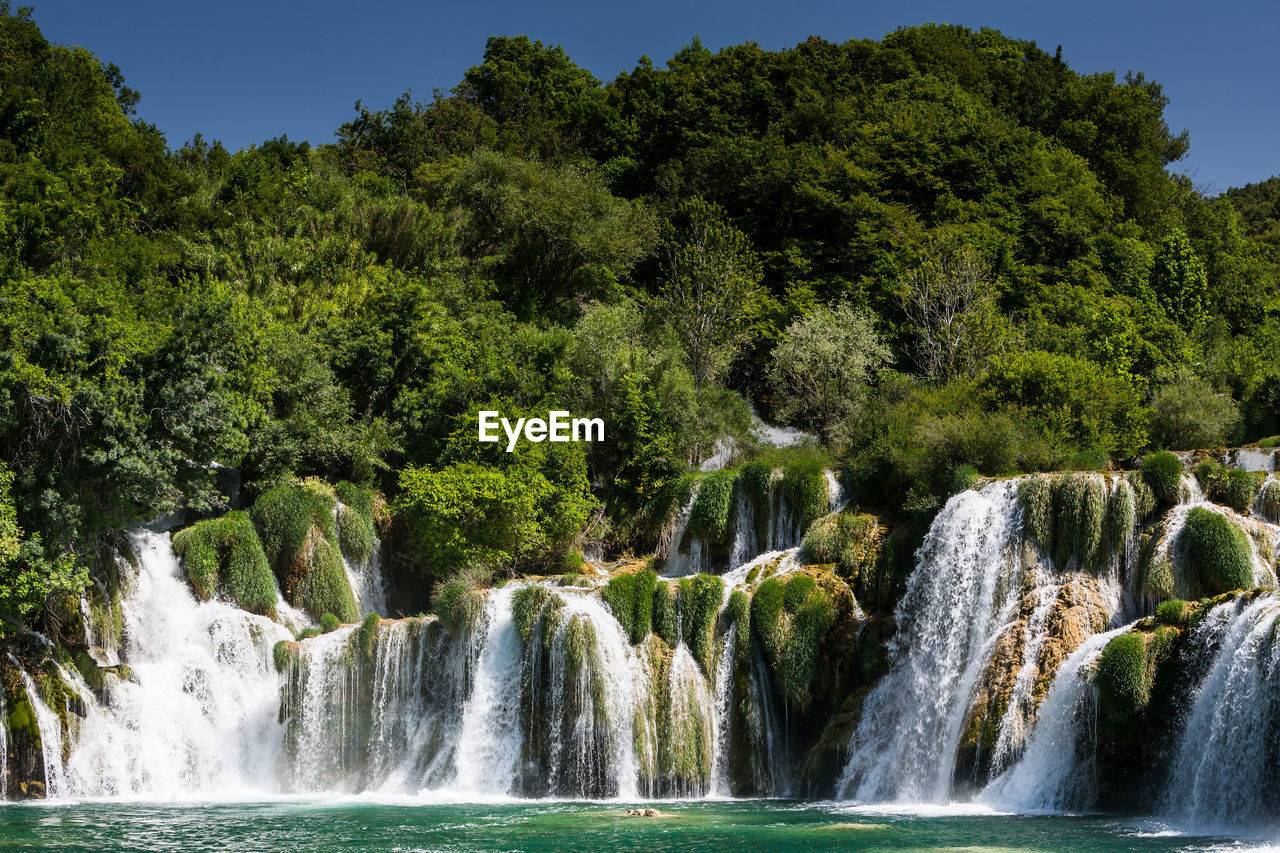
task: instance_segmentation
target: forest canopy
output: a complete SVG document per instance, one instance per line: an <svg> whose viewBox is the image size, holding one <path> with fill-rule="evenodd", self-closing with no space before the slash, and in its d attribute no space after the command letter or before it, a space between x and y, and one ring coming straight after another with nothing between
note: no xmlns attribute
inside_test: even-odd
<svg viewBox="0 0 1280 853"><path fill-rule="evenodd" d="M278 138L235 152L199 135L176 148L134 112L139 99L118 69L83 49L49 44L28 11L0 3L0 614L10 626L35 624L51 595L76 589L106 542L122 528L180 508L197 517L251 504L263 491L308 477L350 481L385 494L401 524L400 570L429 581L476 562L501 572L570 564L586 535L616 552L643 546L645 518L728 437L743 458L755 452L752 412L806 429L842 467L857 499L911 515L935 510L962 469L988 474L1107 466L1148 451L1256 440L1280 431L1279 178L1210 198L1169 168L1188 151L1188 136L1167 126L1162 88L1142 75L1078 74L1061 55L993 31L932 24L840 43L814 38L779 52L748 43L712 52L695 39L662 65L645 58L612 81L600 82L559 48L521 37L494 37L456 87L425 100L376 93L322 146ZM470 441L480 408L512 414L561 409L607 421L609 441L506 456Z"/></svg>

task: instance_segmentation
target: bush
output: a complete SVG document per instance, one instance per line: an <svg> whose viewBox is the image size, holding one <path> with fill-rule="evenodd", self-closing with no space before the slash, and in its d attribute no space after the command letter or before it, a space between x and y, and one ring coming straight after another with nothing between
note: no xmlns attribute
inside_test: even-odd
<svg viewBox="0 0 1280 853"><path fill-rule="evenodd" d="M1261 448L1271 448L1280 447L1280 435L1276 436L1272 436L1262 439L1257 442L1257 446Z"/></svg>
<svg viewBox="0 0 1280 853"><path fill-rule="evenodd" d="M656 573L651 569L645 569L638 572L615 575L601 590L601 595L633 644L639 644L651 632L655 594L658 583Z"/></svg>
<svg viewBox="0 0 1280 853"><path fill-rule="evenodd" d="M339 508L337 529L339 544L343 555L350 561L357 564L366 563L372 555L374 539L374 529L371 516L367 517L352 507L344 504Z"/></svg>
<svg viewBox="0 0 1280 853"><path fill-rule="evenodd" d="M822 461L816 458L799 458L787 464L783 472L782 487L786 496L796 513L796 522L802 529L829 512L829 486Z"/></svg>
<svg viewBox="0 0 1280 853"><path fill-rule="evenodd" d="M678 609L681 618L684 640L694 658L698 661L709 678L713 676L712 664L716 619L723 601L724 584L720 577L706 574L699 574L689 578L682 578L679 585L680 600Z"/></svg>
<svg viewBox="0 0 1280 853"><path fill-rule="evenodd" d="M1172 599L1160 603L1156 611L1156 620L1163 625L1181 627L1185 625L1187 613L1187 602L1179 599Z"/></svg>
<svg viewBox="0 0 1280 853"><path fill-rule="evenodd" d="M835 564L840 574L850 580L859 580L875 563L879 554L881 530L877 517L871 515L846 512L839 512L821 518L808 527L802 543L802 552L807 563Z"/></svg>
<svg viewBox="0 0 1280 853"><path fill-rule="evenodd" d="M1202 448L1221 447L1235 437L1240 423L1239 407L1229 395L1217 393L1209 383L1184 368L1174 372L1161 371L1156 380L1158 385L1152 396L1151 439L1154 445L1187 450Z"/></svg>
<svg viewBox="0 0 1280 853"><path fill-rule="evenodd" d="M316 480L307 480L296 484L276 487L265 492L254 505L251 514L262 540L263 546L291 603L302 608L315 619L330 612L347 624L360 619L360 613L350 586L338 543L334 514L337 499L333 489Z"/></svg>
<svg viewBox="0 0 1280 853"><path fill-rule="evenodd" d="M1166 505L1173 505L1178 502L1183 470L1182 461L1174 454L1168 451L1160 451L1151 454L1144 458L1141 467L1142 476L1158 501Z"/></svg>
<svg viewBox="0 0 1280 853"><path fill-rule="evenodd" d="M364 617L358 632L358 641L361 653L366 661L373 662L379 627L381 620L380 614L371 612Z"/></svg>
<svg viewBox="0 0 1280 853"><path fill-rule="evenodd" d="M1103 650L1098 661L1095 681L1103 707L1120 716L1127 716L1145 707L1149 699L1150 685L1147 678L1146 647L1141 634L1129 632L1113 638Z"/></svg>
<svg viewBox="0 0 1280 853"><path fill-rule="evenodd" d="M783 601L784 608L793 613L798 611L816 587L816 582L812 576L804 574L795 574L786 583Z"/></svg>
<svg viewBox="0 0 1280 853"><path fill-rule="evenodd" d="M273 649L273 664L276 672L283 673L292 662L294 658L294 647L289 641L281 640L274 644Z"/></svg>
<svg viewBox="0 0 1280 853"><path fill-rule="evenodd" d="M332 613L325 612L320 620L320 628L323 633L330 633L340 627L342 623L340 619Z"/></svg>
<svg viewBox="0 0 1280 853"><path fill-rule="evenodd" d="M277 591L271 568L261 542L252 522L246 512L229 512L220 518L201 521L177 533L173 539L174 551L182 558L184 570L197 596L206 601L218 594L247 611L275 618Z"/></svg>
<svg viewBox="0 0 1280 853"><path fill-rule="evenodd" d="M493 571L486 566L474 565L458 570L436 584L432 599L432 608L444 626L455 636L459 636L472 624L479 613L483 603L483 593L479 591L493 581Z"/></svg>
<svg viewBox="0 0 1280 853"><path fill-rule="evenodd" d="M1207 494L1215 487L1225 472L1225 466L1214 460L1205 459L1197 463L1193 469L1193 473L1203 491Z"/></svg>
<svg viewBox="0 0 1280 853"><path fill-rule="evenodd" d="M953 474L951 484L951 490L952 494L957 494L968 490L974 488L980 479L980 475L977 469L972 465L966 463L956 468Z"/></svg>
<svg viewBox="0 0 1280 853"><path fill-rule="evenodd" d="M735 471L719 471L707 475L702 479L691 511L687 528L690 535L711 543L725 544L731 531L734 487L736 476Z"/></svg>
<svg viewBox="0 0 1280 853"><path fill-rule="evenodd" d="M1222 503L1240 512L1247 512L1252 504L1258 489L1258 481L1251 472L1234 468L1226 471L1221 482L1220 495Z"/></svg>
<svg viewBox="0 0 1280 853"><path fill-rule="evenodd" d="M1248 539L1244 532L1229 518L1202 507L1196 507L1189 510L1181 535L1196 591L1194 596L1214 595L1233 590L1249 588L1253 585L1252 553Z"/></svg>
<svg viewBox="0 0 1280 853"><path fill-rule="evenodd" d="M758 507L767 506L770 496L774 467L765 461L753 460L742 465L738 470L737 485L754 505Z"/></svg>

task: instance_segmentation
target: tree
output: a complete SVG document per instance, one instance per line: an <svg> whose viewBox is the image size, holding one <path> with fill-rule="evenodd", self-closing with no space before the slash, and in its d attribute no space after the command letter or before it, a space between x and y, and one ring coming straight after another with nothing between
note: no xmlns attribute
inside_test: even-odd
<svg viewBox="0 0 1280 853"><path fill-rule="evenodd" d="M922 372L930 378L973 377L980 372L988 357L996 352L1005 331L1005 324L996 307L991 285L991 269L976 252L966 247L944 247L928 255L922 263L908 275L909 291L901 297L901 306L911 325L915 341L915 359Z"/></svg>
<svg viewBox="0 0 1280 853"><path fill-rule="evenodd" d="M825 444L836 438L844 421L855 413L862 404L869 376L890 357L890 350L878 337L873 316L867 311L855 308L847 302L841 302L830 308L821 307L791 324L774 352L768 379L775 395L777 413L780 418L815 432Z"/></svg>
<svg viewBox="0 0 1280 853"><path fill-rule="evenodd" d="M762 295L760 264L745 234L727 222L726 213L716 205L697 198L683 203L667 227L663 247L664 278L659 297L659 303L684 347L696 388L702 389L726 370L746 338L749 322Z"/></svg>
<svg viewBox="0 0 1280 853"><path fill-rule="evenodd" d="M1150 433L1153 446L1177 450L1220 447L1235 437L1240 423L1240 414L1237 404L1229 395L1217 393L1208 382L1197 376L1186 366L1175 368L1162 368L1156 375L1156 387L1151 398L1152 414Z"/></svg>
<svg viewBox="0 0 1280 853"><path fill-rule="evenodd" d="M1205 318L1205 298L1208 285L1205 267L1196 254L1185 232L1176 228L1165 237L1155 258L1151 274L1151 287L1160 303L1170 317L1183 329L1190 330L1199 325Z"/></svg>

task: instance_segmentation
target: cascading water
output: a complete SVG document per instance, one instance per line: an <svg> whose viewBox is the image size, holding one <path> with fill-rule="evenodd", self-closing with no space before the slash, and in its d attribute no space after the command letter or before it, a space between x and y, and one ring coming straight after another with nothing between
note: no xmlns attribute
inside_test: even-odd
<svg viewBox="0 0 1280 853"><path fill-rule="evenodd" d="M1162 798L1163 810L1172 818L1201 827L1272 825L1280 799L1276 789L1280 752L1274 734L1280 722L1280 646L1276 643L1280 624L1280 600L1271 592L1251 602L1233 601L1214 607L1196 630L1193 640L1209 659L1208 671L1193 693L1193 699L1169 772Z"/></svg>
<svg viewBox="0 0 1280 853"><path fill-rule="evenodd" d="M1101 651L1112 638L1128 630L1127 626L1091 636L1065 660L1055 675L1052 687L1038 710L1035 726L1017 763L991 781L978 799L997 808L1025 812L1058 812L1091 808L1095 794L1093 725L1096 711L1096 690L1083 671L1097 659Z"/></svg>
<svg viewBox="0 0 1280 853"><path fill-rule="evenodd" d="M896 612L899 628L888 649L892 669L866 699L864 714L850 741L849 756L838 790L857 801L944 802L950 794L956 752L973 687L1016 603L1018 562L1013 551L1020 529L1016 483L998 482L954 496L938 515L917 555L917 566Z"/></svg>
<svg viewBox="0 0 1280 853"><path fill-rule="evenodd" d="M64 758L62 729L57 714L50 708L41 695L32 677L14 661L19 673L23 687L40 731L41 755L43 765L46 795L52 799L67 794L67 775Z"/></svg>
<svg viewBox="0 0 1280 853"><path fill-rule="evenodd" d="M728 722L731 714L733 669L737 638L738 625L734 624L728 629L718 653L714 689L715 716L713 720L714 738L714 748L710 786L710 794L718 797L728 796L730 792L728 767L730 746Z"/></svg>
<svg viewBox="0 0 1280 853"><path fill-rule="evenodd" d="M344 554L342 558L347 578L361 614L376 613L383 616L387 613L387 604L381 569L380 543L375 536L368 558L361 561L352 560ZM346 507L340 502L336 502L334 510L335 523L339 525L343 524Z"/></svg>

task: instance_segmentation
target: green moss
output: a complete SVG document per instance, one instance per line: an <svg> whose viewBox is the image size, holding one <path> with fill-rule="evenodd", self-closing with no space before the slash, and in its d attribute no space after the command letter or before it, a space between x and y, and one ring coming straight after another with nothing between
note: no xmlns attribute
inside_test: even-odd
<svg viewBox="0 0 1280 853"><path fill-rule="evenodd" d="M485 566L469 566L455 572L437 584L434 590L432 602L433 610L447 630L456 637L460 637L477 619L482 609L484 598L483 588L492 582L494 572Z"/></svg>
<svg viewBox="0 0 1280 853"><path fill-rule="evenodd" d="M320 628L323 633L329 633L339 628L343 622L333 613L327 612L322 615L320 622Z"/></svg>
<svg viewBox="0 0 1280 853"><path fill-rule="evenodd" d="M373 661L381 618L379 614L371 612L365 616L357 633L357 640L361 653L366 661Z"/></svg>
<svg viewBox="0 0 1280 853"><path fill-rule="evenodd" d="M372 555L374 536L373 522L371 516L365 517L352 507L344 504L340 508L338 514L338 540L343 555L353 563L362 564L367 562Z"/></svg>
<svg viewBox="0 0 1280 853"><path fill-rule="evenodd" d="M198 597L207 601L216 595L231 601L249 612L274 617L277 592L270 565L259 537L248 515L243 512L231 512L219 518L202 521L177 533L173 540L175 551L182 559L185 572Z"/></svg>
<svg viewBox="0 0 1280 853"><path fill-rule="evenodd" d="M726 543L730 533L735 478L735 471L719 471L707 475L702 480L689 517L688 531L691 535L713 543Z"/></svg>
<svg viewBox="0 0 1280 853"><path fill-rule="evenodd" d="M1226 469L1222 464L1214 460L1205 459L1200 461L1193 467L1192 472L1203 491L1207 493L1212 490L1222 477Z"/></svg>
<svg viewBox="0 0 1280 853"><path fill-rule="evenodd" d="M802 529L829 512L829 485L825 475L825 469L821 459L810 457L802 457L789 462L783 470L782 487L784 493L796 513L796 522Z"/></svg>
<svg viewBox="0 0 1280 853"><path fill-rule="evenodd" d="M1157 501L1154 494L1143 475L1139 472L1131 472L1125 475L1125 479L1133 490L1134 494L1135 512L1136 517L1140 522L1150 517L1157 507Z"/></svg>
<svg viewBox="0 0 1280 853"><path fill-rule="evenodd" d="M1095 681L1103 707L1115 714L1125 716L1136 712L1146 705L1149 698L1150 685L1146 675L1146 648L1141 634L1130 632L1114 637L1103 650L1098 661Z"/></svg>
<svg viewBox="0 0 1280 853"><path fill-rule="evenodd" d="M281 569L287 569L287 564L292 563L308 541L313 527L318 528L324 537L332 539L336 533L333 514L335 497L313 482L275 487L265 492L254 504L251 513L267 555Z"/></svg>
<svg viewBox="0 0 1280 853"><path fill-rule="evenodd" d="M802 553L806 562L814 564L835 564L840 574L851 581L859 581L874 567L879 555L881 529L878 519L873 515L845 512L839 512L822 517L807 528L802 544Z"/></svg>
<svg viewBox="0 0 1280 853"><path fill-rule="evenodd" d="M695 660L702 666L704 673L711 677L716 617L723 601L724 586L721 577L700 573L690 578L681 579L679 587L679 609L683 638Z"/></svg>
<svg viewBox="0 0 1280 853"><path fill-rule="evenodd" d="M528 643L542 608L551 596L551 592L546 587L539 584L526 584L514 592L512 603L513 620L524 644Z"/></svg>
<svg viewBox="0 0 1280 853"><path fill-rule="evenodd" d="M1253 583L1252 553L1245 533L1227 517L1201 507L1196 507L1189 510L1181 535L1197 597L1251 587Z"/></svg>
<svg viewBox="0 0 1280 853"><path fill-rule="evenodd" d="M835 604L830 595L808 575L794 575L786 580L776 577L766 579L757 588L751 602L750 621L753 636L763 651L775 681L786 698L803 709L808 707L813 695L813 680L822 640L835 623L837 616Z"/></svg>
<svg viewBox="0 0 1280 853"><path fill-rule="evenodd" d="M1051 478L1052 548L1050 553L1058 566L1063 569L1074 559L1078 567L1084 569L1100 569L1106 517L1107 500L1105 483L1099 476L1092 474L1073 474ZM1035 526L1043 528L1049 526L1045 521L1035 521ZM1043 497L1035 494L1036 501L1043 503ZM1045 540L1039 540L1043 549Z"/></svg>
<svg viewBox="0 0 1280 853"><path fill-rule="evenodd" d="M737 482L738 486L752 503L759 506L767 505L770 498L772 480L774 469L772 465L760 460L755 460L744 464L738 469Z"/></svg>
<svg viewBox="0 0 1280 853"><path fill-rule="evenodd" d="M296 655L296 648L294 644L286 640L280 640L273 647L273 662L276 672L283 673L291 664L294 660Z"/></svg>
<svg viewBox="0 0 1280 853"><path fill-rule="evenodd" d="M1052 478L1042 475L1034 475L1019 482L1018 494L1024 513L1024 530L1026 535L1036 542L1044 553L1049 554L1053 553L1053 537L1054 523Z"/></svg>
<svg viewBox="0 0 1280 853"><path fill-rule="evenodd" d="M1173 599L1162 602L1156 609L1156 620L1163 625L1181 627L1186 624L1188 608L1187 602L1179 599Z"/></svg>
<svg viewBox="0 0 1280 853"><path fill-rule="evenodd" d="M1176 455L1168 451L1159 451L1144 458L1141 467L1143 477L1158 502L1170 506L1177 503L1183 470L1182 462Z"/></svg>
<svg viewBox="0 0 1280 853"><path fill-rule="evenodd" d="M680 630L676 602L676 596L672 594L671 585L663 580L656 583L653 598L653 632L664 640L669 647L674 647L678 639Z"/></svg>
<svg viewBox="0 0 1280 853"><path fill-rule="evenodd" d="M298 641L309 639L318 636L323 632L318 628L306 628L297 635Z"/></svg>
<svg viewBox="0 0 1280 853"><path fill-rule="evenodd" d="M652 629L654 603L657 584L657 574L651 569L645 569L638 572L615 575L601 591L601 595L634 644L640 644Z"/></svg>
<svg viewBox="0 0 1280 853"><path fill-rule="evenodd" d="M1242 469L1232 469L1225 471L1218 493L1222 503L1240 512L1246 512L1250 507L1258 490L1259 483L1251 473Z"/></svg>
<svg viewBox="0 0 1280 853"><path fill-rule="evenodd" d="M1272 436L1262 439L1256 443L1259 448L1269 448L1280 447L1280 436Z"/></svg>
<svg viewBox="0 0 1280 853"><path fill-rule="evenodd" d="M302 559L302 578L297 587L297 604L312 614L333 613L343 624L357 621L360 615L339 550L329 539L318 538L307 548Z"/></svg>
<svg viewBox="0 0 1280 853"><path fill-rule="evenodd" d="M1110 501L1110 519L1109 528L1111 535L1110 547L1113 553L1122 553L1137 522L1137 501L1133 488L1127 480L1121 479L1114 486Z"/></svg>

